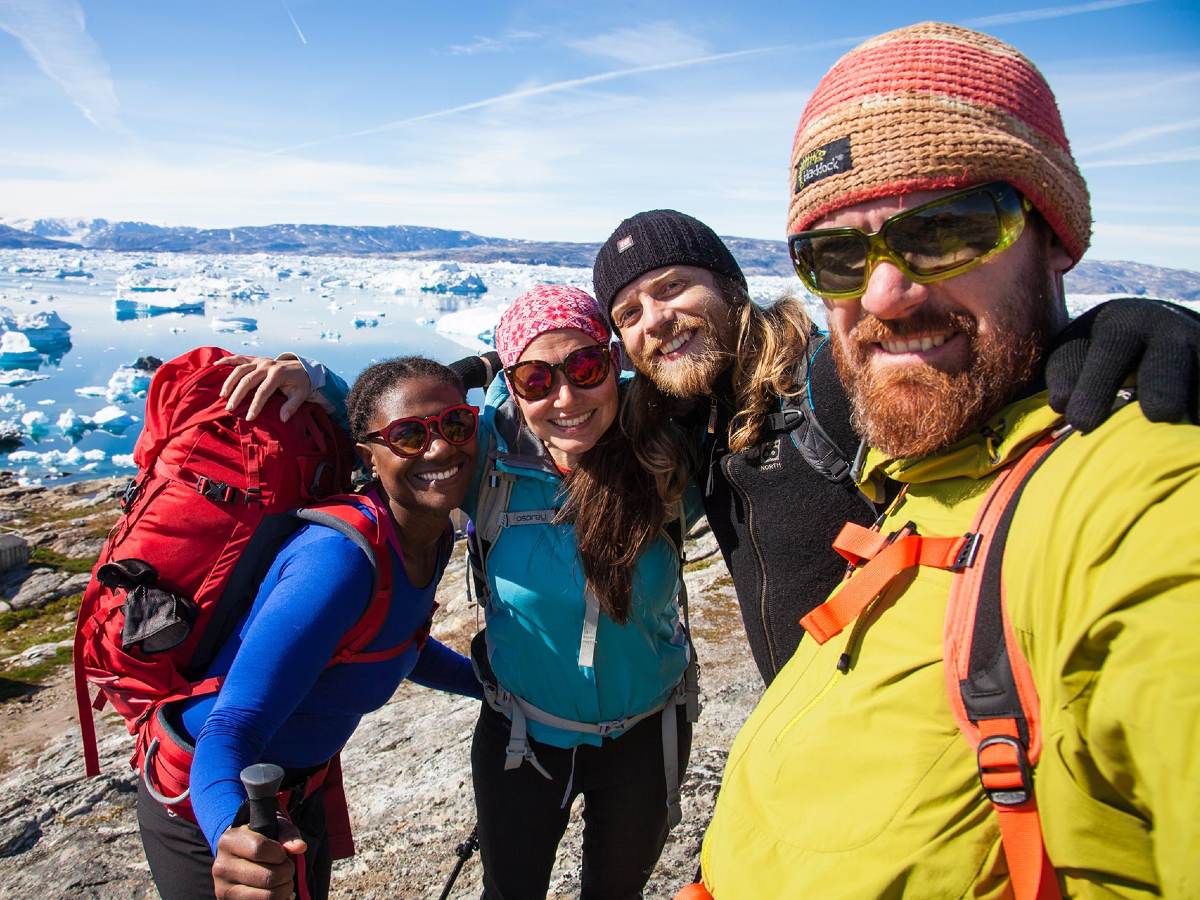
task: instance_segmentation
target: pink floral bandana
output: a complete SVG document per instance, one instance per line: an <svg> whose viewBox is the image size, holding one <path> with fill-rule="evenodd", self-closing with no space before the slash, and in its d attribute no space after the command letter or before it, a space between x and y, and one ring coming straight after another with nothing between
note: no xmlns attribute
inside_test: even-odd
<svg viewBox="0 0 1200 900"><path fill-rule="evenodd" d="M578 328L599 343L606 344L610 338L610 331L597 301L584 291L571 286L546 284L536 286L519 297L502 314L495 330L495 346L505 367L514 365L529 344L537 337L545 332L567 328Z"/></svg>

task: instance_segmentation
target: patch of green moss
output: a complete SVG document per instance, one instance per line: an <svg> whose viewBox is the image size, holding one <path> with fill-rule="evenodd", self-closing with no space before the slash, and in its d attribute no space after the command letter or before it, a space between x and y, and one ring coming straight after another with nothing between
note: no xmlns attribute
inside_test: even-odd
<svg viewBox="0 0 1200 900"><path fill-rule="evenodd" d="M25 667L6 667L0 677L0 703L36 692L44 683L50 675L63 666L72 663L72 651L69 647L58 650L51 656Z"/></svg>
<svg viewBox="0 0 1200 900"><path fill-rule="evenodd" d="M46 566L69 573L89 573L96 562L96 557L78 558L69 557L43 547L34 547L30 555L30 564Z"/></svg>

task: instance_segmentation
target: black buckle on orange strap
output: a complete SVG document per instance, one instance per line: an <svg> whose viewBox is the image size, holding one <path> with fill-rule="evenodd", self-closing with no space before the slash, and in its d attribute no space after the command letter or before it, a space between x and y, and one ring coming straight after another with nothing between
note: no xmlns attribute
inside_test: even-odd
<svg viewBox="0 0 1200 900"><path fill-rule="evenodd" d="M1032 797L1033 791L1032 770L1023 744L1016 738L1006 735L996 735L983 739L979 744L977 750L977 763L982 787L992 803L1000 806L1013 807L1022 805ZM984 750L995 745L1007 746L1012 750L1013 758L1010 763L998 765L985 766L983 759ZM1020 776L1020 785L989 785L993 778L1011 774L1015 766Z"/></svg>

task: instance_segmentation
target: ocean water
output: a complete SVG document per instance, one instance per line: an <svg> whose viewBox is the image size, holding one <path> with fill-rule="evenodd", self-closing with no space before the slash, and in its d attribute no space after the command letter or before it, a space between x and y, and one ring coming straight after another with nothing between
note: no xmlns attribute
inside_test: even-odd
<svg viewBox="0 0 1200 900"><path fill-rule="evenodd" d="M0 456L0 470L12 471L26 484L134 471L128 458L141 426L145 396L83 396L104 391L116 370L150 354L165 361L195 346L216 345L238 353L273 355L288 350L322 361L349 381L371 361L415 352L446 362L486 348L485 337L505 304L538 281L570 282L590 290L590 270L496 264L457 268L433 263L331 257L148 255L104 252L0 251L0 315L13 319L52 309L69 325L69 346L41 356L34 372L43 379L23 384L5 384L15 373L0 369L0 434L21 431L23 446ZM134 316L118 299L160 303L190 301L204 304L202 312ZM450 286L474 274L489 288L483 295L422 292L421 285ZM128 416L137 417L120 435L95 428L79 433L80 424L111 405L105 416L119 426ZM257 325L253 331L220 332L213 326L230 319L251 319ZM129 279L177 287L176 291L130 291ZM94 277L54 277L60 272L85 271ZM68 412L65 431L57 423Z"/></svg>

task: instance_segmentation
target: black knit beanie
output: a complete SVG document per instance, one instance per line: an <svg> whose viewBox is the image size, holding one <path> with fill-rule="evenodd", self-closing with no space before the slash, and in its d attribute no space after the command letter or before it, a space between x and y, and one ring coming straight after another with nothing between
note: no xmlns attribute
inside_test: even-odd
<svg viewBox="0 0 1200 900"><path fill-rule="evenodd" d="M598 251L593 270L594 293L606 315L610 314L613 301L622 288L646 272L670 265L688 265L703 268L729 277L746 285L745 277L730 251L712 229L695 218L674 210L652 210L639 213L623 221Z"/></svg>

